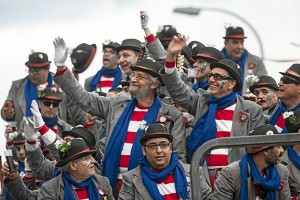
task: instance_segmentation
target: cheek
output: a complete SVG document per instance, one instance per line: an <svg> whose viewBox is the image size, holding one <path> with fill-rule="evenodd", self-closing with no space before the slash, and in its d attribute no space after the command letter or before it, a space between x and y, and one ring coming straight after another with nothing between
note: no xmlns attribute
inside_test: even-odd
<svg viewBox="0 0 300 200"><path fill-rule="evenodd" d="M88 160L83 161L83 165L87 167L89 166L91 162L90 159Z"/></svg>

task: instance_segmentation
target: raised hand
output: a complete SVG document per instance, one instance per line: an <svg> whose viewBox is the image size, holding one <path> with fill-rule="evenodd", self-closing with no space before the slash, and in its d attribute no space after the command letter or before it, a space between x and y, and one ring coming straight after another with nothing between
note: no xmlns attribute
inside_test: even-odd
<svg viewBox="0 0 300 200"><path fill-rule="evenodd" d="M186 42L186 38L183 36L179 34L175 35L174 35L170 43L169 44L167 52L167 56L166 60L169 61L175 61L178 54L179 53L187 46Z"/></svg>
<svg viewBox="0 0 300 200"><path fill-rule="evenodd" d="M34 128L34 126L33 122L30 118L26 118L24 115L23 119L24 123L24 130L25 138L29 141L37 141L38 135L37 129Z"/></svg>
<svg viewBox="0 0 300 200"><path fill-rule="evenodd" d="M31 104L31 108L30 109L33 115L33 120L34 128L38 128L38 129L42 127L45 123L39 110L39 107L36 101L34 99Z"/></svg>
<svg viewBox="0 0 300 200"><path fill-rule="evenodd" d="M149 17L146 11L140 11L141 25L141 26L143 30L148 29L149 29L148 23L149 19Z"/></svg>
<svg viewBox="0 0 300 200"><path fill-rule="evenodd" d="M55 49L54 61L57 68L63 68L65 66L65 62L67 58L68 54L68 49L65 42L62 38L58 37L53 41L53 42Z"/></svg>

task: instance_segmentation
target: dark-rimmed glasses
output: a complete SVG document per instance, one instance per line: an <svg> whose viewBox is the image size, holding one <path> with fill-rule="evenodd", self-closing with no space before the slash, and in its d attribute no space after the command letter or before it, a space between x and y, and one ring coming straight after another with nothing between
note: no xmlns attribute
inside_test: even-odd
<svg viewBox="0 0 300 200"><path fill-rule="evenodd" d="M58 107L60 102L56 101L44 100L42 101L44 105L48 107L51 106L52 103L53 107Z"/></svg>
<svg viewBox="0 0 300 200"><path fill-rule="evenodd" d="M150 77L145 77L144 75L140 74L136 74L132 73L129 77L131 79L134 77L138 80L140 81L144 79L150 79Z"/></svg>
<svg viewBox="0 0 300 200"><path fill-rule="evenodd" d="M227 75L221 76L223 75L210 73L208 75L209 80L211 77L215 78L213 79L217 81L224 80L233 80Z"/></svg>
<svg viewBox="0 0 300 200"><path fill-rule="evenodd" d="M280 81L284 84L300 84L300 82L297 81L290 78L286 76L284 76L280 78Z"/></svg>
<svg viewBox="0 0 300 200"><path fill-rule="evenodd" d="M162 149L167 149L171 143L169 142L162 142L158 144L154 143L151 143L147 145L143 145L145 146L149 149L151 150L155 150L159 147L158 146Z"/></svg>
<svg viewBox="0 0 300 200"><path fill-rule="evenodd" d="M28 73L37 74L39 74L48 68L46 67L42 67L34 68L32 67L28 67L24 70Z"/></svg>

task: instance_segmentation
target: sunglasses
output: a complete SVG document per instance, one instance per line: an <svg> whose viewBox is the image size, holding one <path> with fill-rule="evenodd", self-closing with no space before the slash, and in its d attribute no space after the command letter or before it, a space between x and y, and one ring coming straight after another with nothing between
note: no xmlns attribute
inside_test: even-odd
<svg viewBox="0 0 300 200"><path fill-rule="evenodd" d="M281 77L280 81L284 84L300 84L300 82L297 81L290 78L286 76L282 76L284 77Z"/></svg>
<svg viewBox="0 0 300 200"><path fill-rule="evenodd" d="M227 80L231 80L231 78L227 75L221 76L223 75L210 73L208 75L209 80L212 76L215 80L216 81Z"/></svg>
<svg viewBox="0 0 300 200"><path fill-rule="evenodd" d="M59 102L55 101L44 100L42 101L44 105L48 107L51 106L52 103L53 107L58 107L59 106Z"/></svg>

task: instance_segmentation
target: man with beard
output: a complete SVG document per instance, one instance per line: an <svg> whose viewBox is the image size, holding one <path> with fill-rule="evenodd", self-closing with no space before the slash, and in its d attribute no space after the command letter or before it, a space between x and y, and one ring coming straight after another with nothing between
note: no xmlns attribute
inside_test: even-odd
<svg viewBox="0 0 300 200"><path fill-rule="evenodd" d="M279 132L283 133L287 133L287 130L284 123L284 113L297 110L300 109L300 64L294 64L285 72L278 72L283 75L281 78L279 84L278 82L279 88L279 92L278 90L277 95L280 100L280 101L276 106L271 116L270 117L269 122L270 124L275 126Z"/></svg>
<svg viewBox="0 0 300 200"><path fill-rule="evenodd" d="M239 27L228 27L226 30L226 36L222 38L226 39L225 40L224 45L226 46L222 49L222 53L223 53L226 59L230 59L240 65L242 72L243 76L242 74L243 87L241 93L241 94L245 94L246 91L249 86L250 83L246 81L247 74L248 75L253 75L258 76L267 75L267 71L263 63L263 60L257 56L254 55L248 52L244 47L244 41L247 37L244 36L244 32L243 28Z"/></svg>
<svg viewBox="0 0 300 200"><path fill-rule="evenodd" d="M250 92L254 94L256 98L256 103L261 106L263 110L266 115L271 115L274 110L274 109L278 100L276 93L279 89L278 86L273 78L269 76L262 76L258 77L259 81L258 81L249 87Z"/></svg>
<svg viewBox="0 0 300 200"><path fill-rule="evenodd" d="M85 89L88 91L93 92L91 91L103 92L108 93L109 89L114 88L116 88L120 83L122 79L122 71L119 66L118 63L116 48L120 46L121 45L117 43L111 41L106 44L103 44L103 56L102 61L103 65L101 69L97 72L97 74L85 80Z"/></svg>
<svg viewBox="0 0 300 200"><path fill-rule="evenodd" d="M257 147L250 147L241 159L240 161L233 162L222 170L221 171L215 183L215 189L213 195L213 199L218 200L226 200L239 199L248 200L257 199L280 200L285 200L290 199L291 194L289 189L288 176L288 168L278 162L284 151L282 146L259 146ZM250 132L249 136L278 134L276 128L271 125L266 124L255 128L254 130Z"/></svg>
<svg viewBox="0 0 300 200"><path fill-rule="evenodd" d="M143 128L148 124L154 123L158 121L163 122L169 130L174 139L174 151L178 156L180 160L185 161L185 129L181 112L172 106L164 104L159 98L156 93L157 88L163 83L158 73L159 66L152 59L143 59L135 66L130 66L131 73L129 91L132 96L132 98L126 94L120 93L112 100L88 92L83 89L80 84L73 76L70 70L64 65L57 66L58 68L55 78L56 83L61 86L62 90L65 91L69 99L81 107L86 112L105 120L107 124L106 129L106 146L103 167L103 174L109 178L114 191L119 191L122 183L122 174L136 167L140 158L142 157L141 145L138 141ZM61 38L55 45L55 56L60 57L64 56L66 50L64 41ZM121 47L119 54L128 56L127 49L122 49L125 45ZM124 41L122 44L128 43Z"/></svg>

